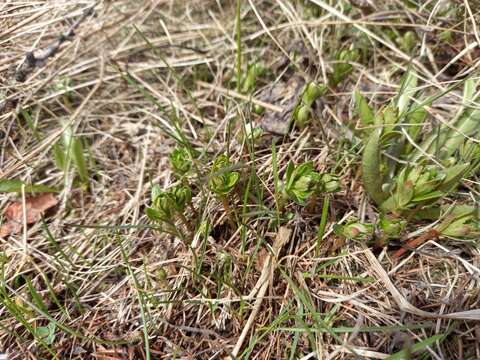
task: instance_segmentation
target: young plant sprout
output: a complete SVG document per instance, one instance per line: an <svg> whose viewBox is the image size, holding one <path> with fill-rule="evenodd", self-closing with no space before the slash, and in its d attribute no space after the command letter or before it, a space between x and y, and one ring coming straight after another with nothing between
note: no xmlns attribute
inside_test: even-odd
<svg viewBox="0 0 480 360"><path fill-rule="evenodd" d="M367 224L358 222L356 219L352 219L351 221L344 225L335 224L333 228L334 232L337 236L341 236L349 240L359 240L366 241L374 236L374 224Z"/></svg>
<svg viewBox="0 0 480 360"><path fill-rule="evenodd" d="M309 82L306 86L303 91L300 102L296 107L294 111L293 116L295 123L298 127L303 128L306 126L311 115L312 107L315 101L326 93L327 89L326 85L319 85L313 82Z"/></svg>
<svg viewBox="0 0 480 360"><path fill-rule="evenodd" d="M173 204L178 215L185 226L191 231L193 231L192 223L187 220L184 213L186 206L192 204L192 194L191 189L187 186L180 185L176 185L169 192L173 201Z"/></svg>
<svg viewBox="0 0 480 360"><path fill-rule="evenodd" d="M256 63L256 62L248 66L245 78L244 78L242 86L242 92L245 93L251 93L255 88L258 77L263 76L261 75L265 73L265 67L260 63Z"/></svg>
<svg viewBox="0 0 480 360"><path fill-rule="evenodd" d="M291 160L288 165L284 178L282 192L282 197L284 201L289 199L300 205L305 206L311 197L320 193L331 193L336 192L340 189L340 185L338 177L332 174L324 174L322 175L315 171L312 162L308 162L295 166Z"/></svg>
<svg viewBox="0 0 480 360"><path fill-rule="evenodd" d="M253 143L257 143L262 136L263 132L262 128L254 126L254 123L250 122L246 124L245 125L245 131L244 129L245 135L245 139Z"/></svg>
<svg viewBox="0 0 480 360"><path fill-rule="evenodd" d="M381 212L380 217L378 224L379 238L377 244L380 246L384 246L388 244L390 240L398 239L404 231L407 225L407 221L406 221L401 218L391 215L386 215Z"/></svg>
<svg viewBox="0 0 480 360"><path fill-rule="evenodd" d="M245 94L251 94L255 90L258 78L264 74L266 69L263 64L256 62L250 65L249 65L245 76L243 80L241 91ZM260 115L264 114L265 109L263 106L256 104L252 104L252 110L255 114Z"/></svg>
<svg viewBox="0 0 480 360"><path fill-rule="evenodd" d="M188 150L184 147L180 147L173 150L169 157L170 163L176 175L182 176L186 175L192 168L192 164Z"/></svg>
<svg viewBox="0 0 480 360"><path fill-rule="evenodd" d="M396 40L400 47L405 53L410 54L411 54L417 42L416 36L414 32L412 31L407 31L403 36L399 36Z"/></svg>
<svg viewBox="0 0 480 360"><path fill-rule="evenodd" d="M357 49L352 49L348 50L342 50L336 54L336 61L333 65L333 70L329 81L332 87L336 87L340 83L353 71L353 66L349 63L357 61L359 57L359 53Z"/></svg>
<svg viewBox="0 0 480 360"><path fill-rule="evenodd" d="M183 239L184 239L183 233L179 232L175 224L176 216L192 234L193 239L193 228L187 220L184 214L186 205L191 202L192 193L188 187L177 185L169 191L164 191L158 186L154 186L151 193L152 201L152 206L146 209L146 214L149 219L164 225L169 232Z"/></svg>
<svg viewBox="0 0 480 360"><path fill-rule="evenodd" d="M320 192L327 193L331 193L338 192L340 189L340 183L339 178L337 175L331 174L323 174L321 177L319 184L319 188Z"/></svg>
<svg viewBox="0 0 480 360"><path fill-rule="evenodd" d="M208 184L209 189L216 194L221 201L233 229L235 226L235 222L232 215L229 204L229 195L234 189L240 177L240 173L231 170L231 165L227 155L223 154L216 158L212 167Z"/></svg>
<svg viewBox="0 0 480 360"><path fill-rule="evenodd" d="M315 171L312 162L306 162L296 167L290 160L285 175L283 185L283 198L292 200L299 205L305 206L311 195L314 194L321 179L321 175Z"/></svg>
<svg viewBox="0 0 480 360"><path fill-rule="evenodd" d="M163 191L159 186L153 186L151 193L151 199L152 206L146 209L146 213L148 217L152 220L164 222L171 222L173 215L173 202L171 197L168 193Z"/></svg>
<svg viewBox="0 0 480 360"><path fill-rule="evenodd" d="M442 200L459 186L462 179L474 173L480 166L479 156L480 146L464 136L475 136L472 129L477 125L480 111L468 106L463 107L449 126L440 126L439 131L425 136L421 131L428 115L426 107L410 103L413 96L417 97L417 76L412 72L407 72L403 78L399 93L391 103L376 113L368 106L368 102L356 91L355 96L355 109L362 125L367 126L358 133L362 136L366 135L362 158L362 178L365 191L381 211L378 226L381 243L386 243L392 239L399 238L410 221L445 219L425 236L443 236L468 239L479 235L480 223L478 213L470 206L463 205L455 206L454 210L444 215ZM471 101L479 100L480 96L474 94L475 84L469 78L465 83L464 96ZM423 235L408 243L412 246L416 246L424 239ZM400 256L405 250L400 251L395 256Z"/></svg>

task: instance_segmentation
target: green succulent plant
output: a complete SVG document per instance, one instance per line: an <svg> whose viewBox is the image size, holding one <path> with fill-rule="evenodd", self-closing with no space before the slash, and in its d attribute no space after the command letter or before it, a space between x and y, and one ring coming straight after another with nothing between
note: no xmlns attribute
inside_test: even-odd
<svg viewBox="0 0 480 360"><path fill-rule="evenodd" d="M339 178L337 175L331 174L322 174L319 183L319 187L321 192L329 193L333 193L339 191L341 187L340 184Z"/></svg>
<svg viewBox="0 0 480 360"><path fill-rule="evenodd" d="M416 34L412 31L408 31L402 36L397 38L397 41L401 48L403 50L408 54L410 54L415 46L417 42Z"/></svg>
<svg viewBox="0 0 480 360"><path fill-rule="evenodd" d="M401 235L405 229L407 225L407 223L404 219L390 215L386 215L382 213L379 220L378 227L381 232L382 237L387 240L394 239L398 239Z"/></svg>
<svg viewBox="0 0 480 360"><path fill-rule="evenodd" d="M310 118L311 113L313 104L315 101L326 93L327 89L326 85L319 85L313 82L309 82L305 87L302 93L301 99L299 103L294 110L293 117L297 125L301 128L305 127L308 122Z"/></svg>
<svg viewBox="0 0 480 360"><path fill-rule="evenodd" d="M227 155L223 154L216 158L213 164L208 185L209 189L216 194L221 201L228 218L232 230L236 229L234 215L229 204L229 195L234 189L239 180L240 176L239 172L231 171L231 164Z"/></svg>
<svg viewBox="0 0 480 360"><path fill-rule="evenodd" d="M452 166L446 169L442 169L437 165L419 165L412 167L404 167L398 175L394 192L385 202L380 205L382 209L395 213L400 213L413 207L420 203L427 204L431 203L440 198L455 188L462 175L469 165L469 163Z"/></svg>
<svg viewBox="0 0 480 360"><path fill-rule="evenodd" d="M181 176L186 174L192 169L192 164L188 150L184 147L180 147L173 150L169 157L170 163L175 173Z"/></svg>
<svg viewBox="0 0 480 360"><path fill-rule="evenodd" d="M190 188L190 187L182 185L176 185L169 192L176 210L180 212L183 212L188 204L190 204L192 200L192 192Z"/></svg>
<svg viewBox="0 0 480 360"><path fill-rule="evenodd" d="M228 170L231 166L231 165L227 156L225 155L221 155L216 158L212 167L210 178L208 182L209 189L216 194L220 196L224 196L230 193L235 187L240 177L240 173L233 171Z"/></svg>
<svg viewBox="0 0 480 360"><path fill-rule="evenodd" d="M257 143L261 138L263 134L263 132L262 128L258 127L256 127L252 122L248 122L250 123L245 124L244 135L246 139L247 140L253 143Z"/></svg>
<svg viewBox="0 0 480 360"><path fill-rule="evenodd" d="M445 218L435 229L442 235L448 237L464 239L472 239L480 237L480 213L478 208L466 205L457 205L447 214Z"/></svg>
<svg viewBox="0 0 480 360"><path fill-rule="evenodd" d="M146 209L146 214L148 218L164 226L171 233L185 240L187 240L177 226L175 226L175 220L178 219L182 222L186 229L190 231L191 238L187 241L193 241L194 229L195 225L191 222L187 221L184 212L187 205L191 205L193 214L195 213L192 203L192 193L190 187L183 185L176 185L167 191L162 190L158 185L152 186L151 199L152 197L151 206Z"/></svg>
<svg viewBox="0 0 480 360"><path fill-rule="evenodd" d="M146 214L151 220L158 221L171 222L174 214L174 202L171 196L168 192L163 191L159 186L153 186L151 193L152 202L152 206L146 209Z"/></svg>
<svg viewBox="0 0 480 360"><path fill-rule="evenodd" d="M312 162L306 162L296 167L291 160L287 167L283 183L283 193L285 198L289 198L298 204L304 206L310 197L316 190L321 178L320 174L315 171Z"/></svg>

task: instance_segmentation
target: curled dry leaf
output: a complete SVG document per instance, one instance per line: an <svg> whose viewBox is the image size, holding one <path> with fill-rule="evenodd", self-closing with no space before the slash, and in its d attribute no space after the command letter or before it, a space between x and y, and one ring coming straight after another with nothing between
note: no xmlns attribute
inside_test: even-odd
<svg viewBox="0 0 480 360"><path fill-rule="evenodd" d="M25 202L25 206L26 224L32 224L40 220L43 214L49 209L57 205L59 200L51 193L43 193L45 194L40 194L27 198ZM9 204L4 211L3 216L7 220L0 228L0 239L12 234L20 232L22 228L24 212L22 201L17 201Z"/></svg>

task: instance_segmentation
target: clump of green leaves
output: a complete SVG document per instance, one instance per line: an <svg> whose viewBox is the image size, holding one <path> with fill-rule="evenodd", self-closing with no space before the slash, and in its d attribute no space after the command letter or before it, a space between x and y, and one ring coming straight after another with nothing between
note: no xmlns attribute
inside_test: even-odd
<svg viewBox="0 0 480 360"><path fill-rule="evenodd" d="M323 193L332 193L337 192L341 189L340 180L338 176L333 174L323 174L320 179L319 186L319 191Z"/></svg>
<svg viewBox="0 0 480 360"><path fill-rule="evenodd" d="M188 222L184 213L188 204L193 208L192 201L192 194L191 190L188 186L180 185L176 185L167 191L162 190L159 186L156 185L152 187L151 198L151 206L146 209L146 214L148 218L164 226L165 230L183 239L187 239L185 237L178 229L175 225L175 222L178 218L191 233L194 229L190 222Z"/></svg>
<svg viewBox="0 0 480 360"><path fill-rule="evenodd" d="M216 158L213 164L208 183L209 189L216 194L220 196L224 196L232 192L240 177L239 173L235 171L231 171L231 164L229 160L227 155L223 154Z"/></svg>
<svg viewBox="0 0 480 360"><path fill-rule="evenodd" d="M458 205L453 207L453 209L449 209L443 220L435 229L443 236L454 238L469 239L474 239L480 237L480 213L478 208L476 207L465 205Z"/></svg>
<svg viewBox="0 0 480 360"><path fill-rule="evenodd" d="M422 129L428 114L424 106L412 104L411 97L418 98L416 74L408 71L403 78L399 92L392 102L377 112L370 108L367 101L356 91L355 96L355 110L362 124L368 126L361 129L357 134L365 139L362 157L362 178L365 191L378 207L380 214L379 228L384 239L398 238L407 225L405 222L423 218L425 214L435 213L438 219L443 200L459 186L461 179L470 176L480 167L480 149L479 144L465 138L464 134L478 139L478 132L473 130L480 117L480 111L464 105L449 126L441 126L439 131L434 133L422 133ZM458 220L452 221L438 232L446 236L461 235L468 232L475 234L477 216L473 213L457 216ZM474 95L474 85L471 80L466 80L464 93L467 103L480 99L480 95Z"/></svg>
<svg viewBox="0 0 480 360"><path fill-rule="evenodd" d="M218 196L221 201L230 222L231 227L234 228L235 224L234 218L229 203L229 195L234 189L240 178L240 174L236 171L232 171L232 166L227 155L223 154L217 157L214 162L210 174L208 184L209 189Z"/></svg>
<svg viewBox="0 0 480 360"><path fill-rule="evenodd" d="M287 167L283 184L283 197L288 198L300 205L305 206L309 198L316 190L321 178L320 174L315 171L312 162L306 162L296 167L291 160Z"/></svg>
<svg viewBox="0 0 480 360"><path fill-rule="evenodd" d="M56 324L53 322L48 322L50 323L46 326L42 326L37 328L34 334L48 345L52 345L53 344L55 340Z"/></svg>
<svg viewBox="0 0 480 360"><path fill-rule="evenodd" d="M249 143L254 145L260 142L261 137L262 138L263 134L263 130L262 128L257 126L252 122L247 122L249 123L246 123L240 135L239 140L240 142L244 142Z"/></svg>
<svg viewBox="0 0 480 360"><path fill-rule="evenodd" d="M311 82L306 85L304 89L300 100L293 113L293 117L297 126L303 129L307 124L311 116L312 109L314 102L326 93L327 89L326 85L321 85Z"/></svg>
<svg viewBox="0 0 480 360"><path fill-rule="evenodd" d="M469 163L453 166L447 169L443 169L437 165L421 165L405 167L402 169L397 177L395 187L391 194L380 206L384 210L394 213L400 214L420 204L425 205L433 202L443 197L456 186L462 175L469 165Z"/></svg>
<svg viewBox="0 0 480 360"><path fill-rule="evenodd" d="M407 223L404 219L394 216L381 214L379 222L379 229L383 237L387 239L395 239L399 238L404 231L406 227Z"/></svg>
<svg viewBox="0 0 480 360"><path fill-rule="evenodd" d="M173 200L169 193L162 190L159 186L155 185L152 189L151 194L151 207L147 208L146 211L147 216L152 220L162 222L171 223L173 220Z"/></svg>
<svg viewBox="0 0 480 360"><path fill-rule="evenodd" d="M282 186L282 194L284 200L289 199L293 201L298 205L305 206L312 195L322 193L330 193L338 191L340 189L340 185L338 177L332 174L324 174L322 175L315 171L314 167L312 162L306 162L296 166L290 161L287 167Z"/></svg>
<svg viewBox="0 0 480 360"><path fill-rule="evenodd" d="M180 176L180 177L185 175L190 172L192 167L192 163L189 151L184 147L180 147L173 150L169 157L170 163L172 168L176 175Z"/></svg>
<svg viewBox="0 0 480 360"><path fill-rule="evenodd" d="M265 74L266 70L265 66L261 63L255 62L248 66L245 76L243 79L241 89L242 93L246 94L250 94L254 92L256 88L258 79ZM252 111L258 115L264 114L265 109L260 105L256 104L252 104Z"/></svg>

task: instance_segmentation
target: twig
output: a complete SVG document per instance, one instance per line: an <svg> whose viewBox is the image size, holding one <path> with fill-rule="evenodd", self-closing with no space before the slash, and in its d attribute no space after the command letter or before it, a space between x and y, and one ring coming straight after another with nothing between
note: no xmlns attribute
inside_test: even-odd
<svg viewBox="0 0 480 360"><path fill-rule="evenodd" d="M82 16L75 22L71 26L67 31L60 35L56 42L49 46L39 55L35 56L33 51L28 51L25 56L25 58L18 68L15 73L15 80L19 82L24 82L30 73L31 73L37 68L43 67L47 59L54 56L59 50L62 44L74 37L75 31L78 27L85 19L93 14L94 7L97 5L97 1L94 5L84 10Z"/></svg>

